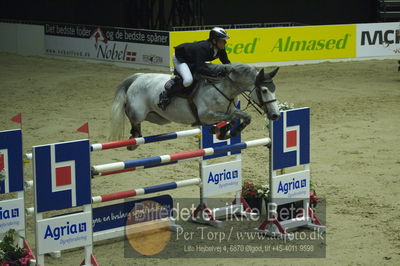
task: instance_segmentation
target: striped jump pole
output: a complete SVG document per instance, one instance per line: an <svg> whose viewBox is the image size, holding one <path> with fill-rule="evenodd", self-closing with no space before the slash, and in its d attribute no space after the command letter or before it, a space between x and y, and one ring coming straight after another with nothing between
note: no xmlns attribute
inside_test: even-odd
<svg viewBox="0 0 400 266"><path fill-rule="evenodd" d="M135 138L123 140L115 141L105 143L91 144L91 151L105 150L134 145L138 145L150 143L163 141L181 138L186 137L195 136L201 133L201 129L197 128L195 129L187 130L169 133L150 136L144 137Z"/></svg>
<svg viewBox="0 0 400 266"><path fill-rule="evenodd" d="M182 187L197 185L201 183L201 178L194 178L192 179L184 180L152 186L141 188L124 191L107 194L98 196L92 197L92 203L96 203L105 202L122 199L142 195L154 193L163 191L176 189Z"/></svg>
<svg viewBox="0 0 400 266"><path fill-rule="evenodd" d="M112 149L134 145L138 146L139 145L176 139L195 136L202 133L200 128L195 128L197 129L193 129L162 134L128 139L102 143L91 144L91 151L95 151ZM24 159L28 160L32 160L32 153L25 153Z"/></svg>
<svg viewBox="0 0 400 266"><path fill-rule="evenodd" d="M164 163L157 164L153 165L145 166L130 168L119 170L102 172L98 173L93 173L92 171L92 177L96 176L96 175L100 176L104 176L122 173L140 170L145 169L153 168L157 167L170 165L175 164L181 162L185 162L189 161L198 160L201 158L199 157L193 157L195 158L190 158L182 160Z"/></svg>
<svg viewBox="0 0 400 266"><path fill-rule="evenodd" d="M244 149L257 146L266 145L271 143L271 138L263 138L260 139L249 141L228 145L218 147L201 149L197 150L172 154L139 159L113 163L92 166L92 174L97 175L103 172L118 171L126 169L139 167L146 166L151 166L155 165L168 163L191 158L207 156L215 154L222 153Z"/></svg>
<svg viewBox="0 0 400 266"><path fill-rule="evenodd" d="M171 190L183 187L198 185L202 182L200 178L195 178L179 181L173 182L157 185L141 188L134 189L118 192L107 194L92 197L92 203L96 203L112 201L132 197L148 194L169 190ZM26 208L27 214L33 214L35 209L32 207L30 208Z"/></svg>

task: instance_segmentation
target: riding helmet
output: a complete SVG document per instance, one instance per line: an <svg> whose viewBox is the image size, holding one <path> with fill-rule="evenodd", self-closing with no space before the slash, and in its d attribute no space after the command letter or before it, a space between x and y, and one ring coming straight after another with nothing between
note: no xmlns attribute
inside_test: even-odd
<svg viewBox="0 0 400 266"><path fill-rule="evenodd" d="M224 29L220 27L215 27L213 28L212 28L209 35L209 39L221 39L226 40L230 38Z"/></svg>

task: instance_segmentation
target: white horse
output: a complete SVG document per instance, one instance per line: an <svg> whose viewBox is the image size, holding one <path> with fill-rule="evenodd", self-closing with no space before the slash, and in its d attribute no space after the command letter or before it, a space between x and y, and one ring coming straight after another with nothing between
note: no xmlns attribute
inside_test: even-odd
<svg viewBox="0 0 400 266"><path fill-rule="evenodd" d="M235 96L249 92L246 98L250 101L254 101L267 115L269 119L274 120L278 119L280 114L275 95L275 86L272 80L279 68L265 75L263 68L260 72L254 67L240 63L234 63L229 65L211 65L208 67L219 68L225 68L229 73L226 77L210 80L210 78L201 78L193 95L193 101L197 109L197 117L189 105L188 100L180 97L175 97L165 111L158 107L159 95L164 90L164 86L171 76L167 74L145 73L137 73L124 80L117 88L111 114L111 131L110 138L116 140L123 138L124 122L124 114L129 118L131 125L131 137L141 137L141 122L146 121L161 125L171 122L196 125L211 125L223 121L233 122L241 119L241 124L227 133L228 127L222 135L224 139L236 135L251 122L251 116L243 111L236 109L234 104Z"/></svg>

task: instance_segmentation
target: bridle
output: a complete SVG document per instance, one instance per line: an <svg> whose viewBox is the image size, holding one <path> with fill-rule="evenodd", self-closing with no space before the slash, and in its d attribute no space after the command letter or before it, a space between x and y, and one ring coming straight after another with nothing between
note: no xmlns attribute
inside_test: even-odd
<svg viewBox="0 0 400 266"><path fill-rule="evenodd" d="M263 101L261 87L256 83L255 82L253 89L247 94L243 91L238 88L236 88L244 98L247 102L247 106L243 109L246 110L250 105L261 115L263 114L262 107L266 105L274 102L278 100L276 98L268 101ZM229 102L227 109L226 113L227 112L234 101L234 97L233 99L228 98L228 96L223 93L214 83L211 83L214 88ZM261 104L258 103L254 101L251 97L251 95L254 91L255 89L256 91L257 99ZM226 78L230 80L231 83L235 84L235 83L227 74ZM265 83L272 83L272 79L271 81Z"/></svg>
<svg viewBox="0 0 400 266"><path fill-rule="evenodd" d="M262 114L262 111L260 111L260 107L262 110L262 107L266 105L274 102L278 100L276 98L268 101L263 101L262 96L262 92L261 87L257 84L255 84L253 88L249 93L248 95L244 92L242 90L241 94L247 101L248 102L247 105L244 110L246 110L250 105L260 114ZM257 98L259 103L255 102L251 97L251 95L254 91L255 89L256 91ZM272 83L272 81L271 81L267 83Z"/></svg>

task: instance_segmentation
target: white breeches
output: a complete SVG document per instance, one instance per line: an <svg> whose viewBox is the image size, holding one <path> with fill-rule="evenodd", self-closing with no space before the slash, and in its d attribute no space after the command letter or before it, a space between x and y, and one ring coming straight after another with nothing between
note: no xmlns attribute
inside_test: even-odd
<svg viewBox="0 0 400 266"><path fill-rule="evenodd" d="M181 63L173 54L173 62L174 66L177 71L181 76L183 80L183 83L184 87L189 87L193 82L193 77L191 72L187 64L185 63Z"/></svg>

